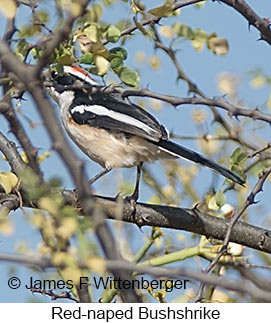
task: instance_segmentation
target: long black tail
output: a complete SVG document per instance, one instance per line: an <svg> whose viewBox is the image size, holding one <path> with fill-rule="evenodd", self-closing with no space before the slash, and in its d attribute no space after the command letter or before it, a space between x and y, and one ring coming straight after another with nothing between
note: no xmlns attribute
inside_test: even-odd
<svg viewBox="0 0 271 323"><path fill-rule="evenodd" d="M208 167L217 172L221 174L225 177L241 185L243 185L245 182L242 178L233 172L229 170L224 167L219 165L214 162L191 150L182 146L178 145L173 142L169 141L161 140L158 145L163 149L167 151L171 154L180 157L184 158Z"/></svg>

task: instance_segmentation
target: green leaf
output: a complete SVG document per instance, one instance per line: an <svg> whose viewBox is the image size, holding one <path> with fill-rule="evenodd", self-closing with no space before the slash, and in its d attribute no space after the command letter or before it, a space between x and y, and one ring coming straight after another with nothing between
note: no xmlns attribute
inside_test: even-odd
<svg viewBox="0 0 271 323"><path fill-rule="evenodd" d="M16 55L22 60L24 60L26 54L28 50L28 44L27 42L24 38L20 40L17 45L15 51Z"/></svg>
<svg viewBox="0 0 271 323"><path fill-rule="evenodd" d="M191 41L192 46L193 46L196 51L201 51L203 49L204 45L205 44L208 37L207 33L203 30L201 29L197 29L193 31L194 35L193 39Z"/></svg>
<svg viewBox="0 0 271 323"><path fill-rule="evenodd" d="M39 48L38 48L35 47L31 49L30 52L32 55L34 59L39 59L42 55L43 51Z"/></svg>
<svg viewBox="0 0 271 323"><path fill-rule="evenodd" d="M71 50L64 48L62 53L61 54L57 59L57 63L64 65L69 65L73 64L75 59L73 54L72 50Z"/></svg>
<svg viewBox="0 0 271 323"><path fill-rule="evenodd" d="M118 186L118 192L120 192L122 196L125 195L131 195L133 191L134 187L133 186L130 182L125 181L121 181Z"/></svg>
<svg viewBox="0 0 271 323"><path fill-rule="evenodd" d="M97 4L93 4L93 6L86 9L86 13L82 16L77 19L76 24L81 26L85 24L89 24L89 22L98 22L100 19L103 13L103 10L101 5Z"/></svg>
<svg viewBox="0 0 271 323"><path fill-rule="evenodd" d="M215 195L211 197L208 203L208 208L211 210L218 211L219 209L219 207L216 202L216 197Z"/></svg>
<svg viewBox="0 0 271 323"><path fill-rule="evenodd" d="M120 58L122 60L126 60L126 59L128 55L127 51L122 47L115 47L111 49L110 48L110 52L109 61L110 61L114 58Z"/></svg>
<svg viewBox="0 0 271 323"><path fill-rule="evenodd" d="M91 7L90 11L92 15L92 20L89 21L97 21L101 18L103 11L102 6L98 4L93 4L92 9Z"/></svg>
<svg viewBox="0 0 271 323"><path fill-rule="evenodd" d="M217 191L215 195L216 201L217 206L220 208L224 205L226 201L226 197L224 193L223 192L219 190L220 191Z"/></svg>
<svg viewBox="0 0 271 323"><path fill-rule="evenodd" d="M190 39L190 40L194 38L194 33L192 29L193 28L191 28L185 24L184 24L177 22L173 24L172 28L173 32L174 32L180 37L182 37L186 39Z"/></svg>
<svg viewBox="0 0 271 323"><path fill-rule="evenodd" d="M137 72L133 70L128 67L123 67L121 70L119 78L126 84L130 86L135 87L138 85L139 81L139 77Z"/></svg>
<svg viewBox="0 0 271 323"><path fill-rule="evenodd" d="M235 149L231 157L230 158L230 164L233 165L235 164L238 165L243 162L247 159L248 155L246 152L242 151L243 150L239 147L240 148Z"/></svg>
<svg viewBox="0 0 271 323"><path fill-rule="evenodd" d="M16 47L16 50L14 51L21 53L21 54L25 54L27 50L28 46L28 45L27 41L23 38L24 39L21 39L18 43Z"/></svg>
<svg viewBox="0 0 271 323"><path fill-rule="evenodd" d="M113 70L117 73L121 72L120 71L119 69L123 67L123 60L117 57L113 58L110 62L110 66L112 69Z"/></svg>
<svg viewBox="0 0 271 323"><path fill-rule="evenodd" d="M93 59L93 54L89 52L87 52L83 54L80 58L79 62L83 64L89 64L89 65L93 64L94 60Z"/></svg>
<svg viewBox="0 0 271 323"><path fill-rule="evenodd" d="M94 24L93 24L88 27L84 29L83 33L87 36L88 40L89 40L95 43L99 41L99 32L98 27Z"/></svg>
<svg viewBox="0 0 271 323"><path fill-rule="evenodd" d="M103 4L106 6L110 6L116 1L114 0L102 0Z"/></svg>
<svg viewBox="0 0 271 323"><path fill-rule="evenodd" d="M36 15L41 22L46 23L49 21L49 16L47 12L43 10L38 10L40 11L36 11Z"/></svg>
<svg viewBox="0 0 271 323"><path fill-rule="evenodd" d="M110 42L114 43L118 41L121 35L121 33L119 29L113 25L110 25L106 33L106 39Z"/></svg>

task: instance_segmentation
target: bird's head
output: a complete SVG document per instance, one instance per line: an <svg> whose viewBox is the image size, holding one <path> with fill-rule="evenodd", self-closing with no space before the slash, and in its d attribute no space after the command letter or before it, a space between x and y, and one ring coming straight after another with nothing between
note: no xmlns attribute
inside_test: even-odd
<svg viewBox="0 0 271 323"><path fill-rule="evenodd" d="M57 71L54 67L46 69L42 74L45 82L45 86L49 94L59 105L71 103L74 98L76 91L83 90L81 89L85 86L93 87L91 86L100 86L90 75L87 71L78 66L73 65L71 66L64 66L61 72Z"/></svg>

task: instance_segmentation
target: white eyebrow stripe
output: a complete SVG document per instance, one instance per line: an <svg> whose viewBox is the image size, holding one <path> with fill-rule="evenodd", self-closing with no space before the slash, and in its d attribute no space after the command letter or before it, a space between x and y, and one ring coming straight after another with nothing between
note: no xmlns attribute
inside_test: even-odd
<svg viewBox="0 0 271 323"><path fill-rule="evenodd" d="M91 78L87 75L84 74L69 66L64 66L64 72L76 76L83 81L84 81L92 85L99 85L99 83L98 83Z"/></svg>
<svg viewBox="0 0 271 323"><path fill-rule="evenodd" d="M129 125L135 126L141 129L150 134L157 131L140 121L130 116L117 112L108 109L103 106L97 105L90 105L88 106L84 105L80 105L71 109L71 113L78 112L82 114L86 111L99 115L107 116L111 118Z"/></svg>

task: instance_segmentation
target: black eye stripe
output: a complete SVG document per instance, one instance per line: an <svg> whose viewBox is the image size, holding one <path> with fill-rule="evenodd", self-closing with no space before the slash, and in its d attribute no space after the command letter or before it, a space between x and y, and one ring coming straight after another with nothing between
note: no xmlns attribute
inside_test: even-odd
<svg viewBox="0 0 271 323"><path fill-rule="evenodd" d="M66 85L73 85L74 83L74 78L68 75L59 75L56 71L56 74L52 75L53 80L58 84L61 85L65 86Z"/></svg>
<svg viewBox="0 0 271 323"><path fill-rule="evenodd" d="M53 79L57 78L58 74L59 75L57 71L53 71L51 72L51 76Z"/></svg>

